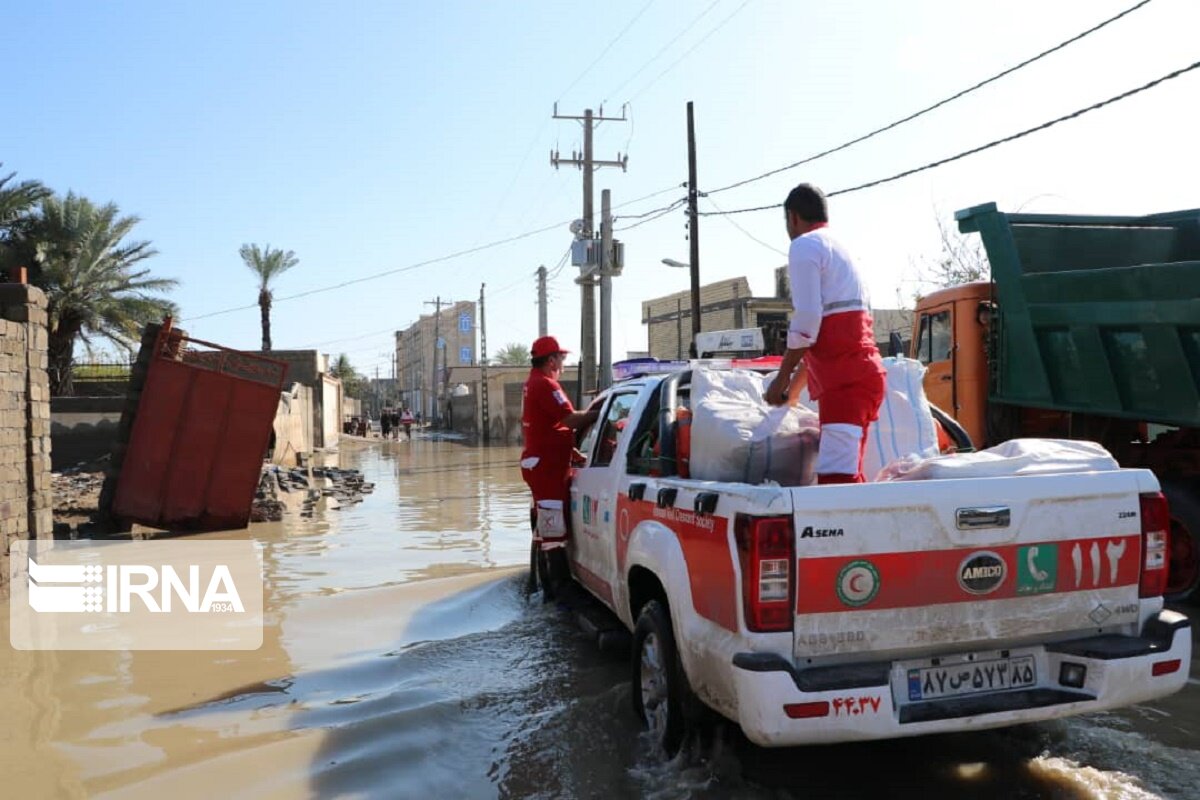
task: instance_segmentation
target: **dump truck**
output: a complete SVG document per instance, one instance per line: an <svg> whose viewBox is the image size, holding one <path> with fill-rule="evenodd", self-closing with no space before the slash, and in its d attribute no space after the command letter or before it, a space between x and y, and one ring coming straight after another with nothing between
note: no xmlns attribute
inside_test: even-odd
<svg viewBox="0 0 1200 800"><path fill-rule="evenodd" d="M1197 596L1200 583L1200 209L1139 216L1094 216L1003 213L992 202L956 212L959 232L979 235L991 269L991 280L948 288L921 298L915 311L911 355L927 366L924 387L930 402L954 416L977 448L1023 437L1086 439L1102 443L1124 467L1148 468L1155 473L1170 504L1170 573L1166 594L1177 599Z"/></svg>

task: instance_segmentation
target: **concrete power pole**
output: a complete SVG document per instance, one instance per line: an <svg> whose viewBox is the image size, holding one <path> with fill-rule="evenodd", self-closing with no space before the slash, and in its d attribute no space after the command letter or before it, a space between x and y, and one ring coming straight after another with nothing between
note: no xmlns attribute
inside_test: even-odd
<svg viewBox="0 0 1200 800"><path fill-rule="evenodd" d="M538 335L540 337L548 335L547 311L547 268L543 265L537 270Z"/></svg>
<svg viewBox="0 0 1200 800"><path fill-rule="evenodd" d="M435 316L435 330L433 354L433 366L431 387L432 413L429 419L441 428L438 379L439 375L439 367L438 352L441 348L440 325L440 313L443 305L452 305L449 301L444 304L438 295L434 301L425 301L424 305L435 305L436 309ZM443 351L441 365L444 370L445 362L445 356Z"/></svg>
<svg viewBox="0 0 1200 800"><path fill-rule="evenodd" d="M697 182L696 150L693 109L693 104L690 100L687 104L688 159L689 176L688 181L688 205L689 227L691 293L692 334L693 350L696 336L701 330L699 259L698 200L699 192ZM692 353L692 357L697 357L699 353Z"/></svg>
<svg viewBox="0 0 1200 800"><path fill-rule="evenodd" d="M612 311L613 239L610 190L604 188L601 199L601 250L600 281L600 320L599 377L598 388L602 390L608 388L612 381L612 351L611 347L612 333L611 329Z"/></svg>
<svg viewBox="0 0 1200 800"><path fill-rule="evenodd" d="M551 164L556 168L563 162L579 167L583 173L583 230L579 236L588 240L594 237L593 212L593 173L596 168L607 166L626 169L628 157L617 153L617 159L612 161L594 160L592 150L593 130L596 125L605 121L627 121L623 108L621 118L604 116L602 105L598 116L590 109L586 109L583 116L559 115L555 103L553 119L573 119L582 122L584 134L584 147L582 153L572 153L571 159L562 159L557 150L551 153ZM583 266L578 282L581 286L581 358L576 403L582 405L582 395L596 388L596 356L595 287L597 280L595 266Z"/></svg>
<svg viewBox="0 0 1200 800"><path fill-rule="evenodd" d="M481 284L479 307L479 325L481 341L480 347L481 382L479 395L481 407L481 441L485 446L489 444L490 435L489 402L488 367L488 360L486 340L485 290L486 284Z"/></svg>

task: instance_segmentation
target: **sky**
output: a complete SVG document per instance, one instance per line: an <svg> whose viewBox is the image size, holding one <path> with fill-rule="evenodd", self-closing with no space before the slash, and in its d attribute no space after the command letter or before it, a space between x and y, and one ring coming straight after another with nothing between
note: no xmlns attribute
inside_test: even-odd
<svg viewBox="0 0 1200 800"><path fill-rule="evenodd" d="M580 340L578 269L559 265L570 243L569 222L582 214L580 170L550 166L550 151L582 150L582 126L551 114L580 115L587 108L628 119L596 128L595 158L628 157L628 170L604 168L595 173L597 224L601 189L610 189L627 264L614 283L614 357L647 348L641 301L688 288L688 272L664 266L661 259L689 260L684 211L632 219L683 197L687 177L686 102L695 102L698 184L703 192L774 170L893 122L1045 50L1136 4L1136 0L1010 0L998 2L854 0L611 0L607 2L324 2L309 0L204 3L49 0L0 8L0 38L5 64L0 152L3 171L117 206L140 219L133 237L151 241L159 254L147 263L155 275L177 278L183 328L195 337L250 350L261 340L256 279L237 256L243 242L294 250L300 264L274 283L273 346L344 353L366 374L390 375L393 331L406 328L436 300L477 300L485 282L488 352L537 337L535 269L551 269L549 328L573 352ZM831 226L858 260L878 309L910 304L923 262L940 251L938 228L960 208L994 201L1004 210L1046 213L1135 214L1200 207L1200 163L1196 151L1200 69L1110 106L954 163L830 200ZM888 176L998 139L1127 91L1200 60L1200 2L1154 0L1096 33L936 111L834 155L701 200L702 212L780 203L793 185L806 180L832 192ZM756 294L772 294L774 268L784 263L787 241L780 209L699 220L701 282L747 275Z"/></svg>

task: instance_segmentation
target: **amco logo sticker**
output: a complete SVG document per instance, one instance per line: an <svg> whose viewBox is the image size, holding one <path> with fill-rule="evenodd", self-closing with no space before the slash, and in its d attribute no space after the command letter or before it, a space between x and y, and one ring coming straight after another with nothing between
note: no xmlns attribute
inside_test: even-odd
<svg viewBox="0 0 1200 800"><path fill-rule="evenodd" d="M11 557L10 641L16 649L211 650L257 649L262 643L263 581L258 544L247 541L171 541L147 542L13 542Z"/></svg>
<svg viewBox="0 0 1200 800"><path fill-rule="evenodd" d="M994 552L986 551L971 554L959 565L958 580L960 587L969 593L979 595L988 594L999 588L1004 582L1007 573L1006 562Z"/></svg>

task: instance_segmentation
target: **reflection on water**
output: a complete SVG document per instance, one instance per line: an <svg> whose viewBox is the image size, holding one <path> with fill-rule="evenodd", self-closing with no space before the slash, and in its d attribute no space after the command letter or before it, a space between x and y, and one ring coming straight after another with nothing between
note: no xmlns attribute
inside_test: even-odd
<svg viewBox="0 0 1200 800"><path fill-rule="evenodd" d="M521 594L528 551L527 494L516 469L517 450L420 441L346 446L340 466L360 469L377 488L364 502L339 509L320 505L311 520L297 516L222 535L263 541L267 621L262 650L249 653L14 652L7 648L7 609L0 616L0 731L0 765L5 797L385 797L652 797L656 798L971 797L983 798L1194 797L1200 774L1195 752L1200 705L1195 685L1159 704L1080 720L966 735L787 750L756 749L728 726L719 727L676 761L664 762L651 754L630 710L627 660L599 652L559 609L528 602Z"/></svg>

